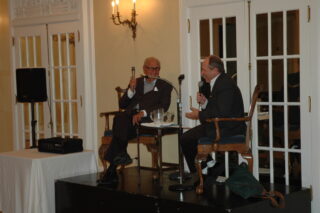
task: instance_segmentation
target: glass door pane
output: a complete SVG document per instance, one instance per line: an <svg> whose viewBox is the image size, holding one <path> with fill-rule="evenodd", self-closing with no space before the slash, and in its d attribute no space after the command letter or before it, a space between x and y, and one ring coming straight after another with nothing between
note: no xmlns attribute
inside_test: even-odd
<svg viewBox="0 0 320 213"><path fill-rule="evenodd" d="M69 137L79 137L79 124L78 113L79 113L78 86L77 82L78 76L78 69L76 57L77 42L76 33L77 28L71 24L69 28L67 24L60 25L56 24L54 25L49 25L49 43L50 63L53 66L50 66L51 77L51 82L53 123L53 132L54 136Z"/></svg>

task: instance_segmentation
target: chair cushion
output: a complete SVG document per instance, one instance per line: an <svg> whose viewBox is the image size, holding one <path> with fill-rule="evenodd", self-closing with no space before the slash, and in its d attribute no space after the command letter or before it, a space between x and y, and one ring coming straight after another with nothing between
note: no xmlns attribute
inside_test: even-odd
<svg viewBox="0 0 320 213"><path fill-rule="evenodd" d="M231 136L221 137L221 141L220 139L219 144L234 144L245 143L245 135L233 135L235 136ZM198 144L203 145L205 145L212 144L214 139L210 137L203 137L198 140Z"/></svg>
<svg viewBox="0 0 320 213"><path fill-rule="evenodd" d="M112 136L112 130L105 130L104 132L104 136Z"/></svg>

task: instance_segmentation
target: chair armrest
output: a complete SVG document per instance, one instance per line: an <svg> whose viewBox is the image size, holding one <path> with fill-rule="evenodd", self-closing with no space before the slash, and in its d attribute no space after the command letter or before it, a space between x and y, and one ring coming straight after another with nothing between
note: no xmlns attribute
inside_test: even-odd
<svg viewBox="0 0 320 213"><path fill-rule="evenodd" d="M110 111L108 112L104 112L100 113L100 117L105 117L105 129L106 131L110 130L109 121L109 117L112 116L113 116L117 113L119 113L119 111Z"/></svg>
<svg viewBox="0 0 320 213"><path fill-rule="evenodd" d="M213 143L217 143L219 142L221 138L219 122L222 121L239 121L237 122L244 121L248 121L252 118L248 117L241 117L237 118L212 118L206 119L206 122L210 123L214 123L216 131L216 137L214 141L213 142Z"/></svg>
<svg viewBox="0 0 320 213"><path fill-rule="evenodd" d="M102 112L100 113L100 117L106 116L105 117L110 115L114 115L120 111L111 111L109 112Z"/></svg>

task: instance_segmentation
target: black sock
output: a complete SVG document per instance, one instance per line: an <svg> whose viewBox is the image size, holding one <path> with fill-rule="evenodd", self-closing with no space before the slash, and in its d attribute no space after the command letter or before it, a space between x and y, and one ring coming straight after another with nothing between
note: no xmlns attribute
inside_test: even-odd
<svg viewBox="0 0 320 213"><path fill-rule="evenodd" d="M210 153L207 157L206 162L208 162L214 159L212 157Z"/></svg>
<svg viewBox="0 0 320 213"><path fill-rule="evenodd" d="M111 163L108 168L107 171L110 172L116 172L117 165L116 165L113 163Z"/></svg>

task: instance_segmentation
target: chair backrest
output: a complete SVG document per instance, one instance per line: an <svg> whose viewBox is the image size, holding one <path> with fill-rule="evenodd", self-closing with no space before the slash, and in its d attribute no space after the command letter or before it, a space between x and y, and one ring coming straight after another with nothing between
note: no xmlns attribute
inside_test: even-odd
<svg viewBox="0 0 320 213"><path fill-rule="evenodd" d="M122 96L127 90L128 89L123 89L118 86L118 87L115 88L116 92L117 92L118 102L118 110L120 111L124 110L120 108L120 104L119 103Z"/></svg>
<svg viewBox="0 0 320 213"><path fill-rule="evenodd" d="M254 113L254 111L256 104L259 94L260 93L262 89L260 85L256 85L252 96L251 103L249 107L248 113L249 111L248 117L250 117L250 119L251 119Z"/></svg>
<svg viewBox="0 0 320 213"><path fill-rule="evenodd" d="M252 119L254 112L256 104L259 94L260 93L262 89L260 85L256 85L252 96L251 103L249 107L248 114L249 112L248 117L249 119L247 123L246 138L246 146L249 147L250 147L251 130L252 124Z"/></svg>

